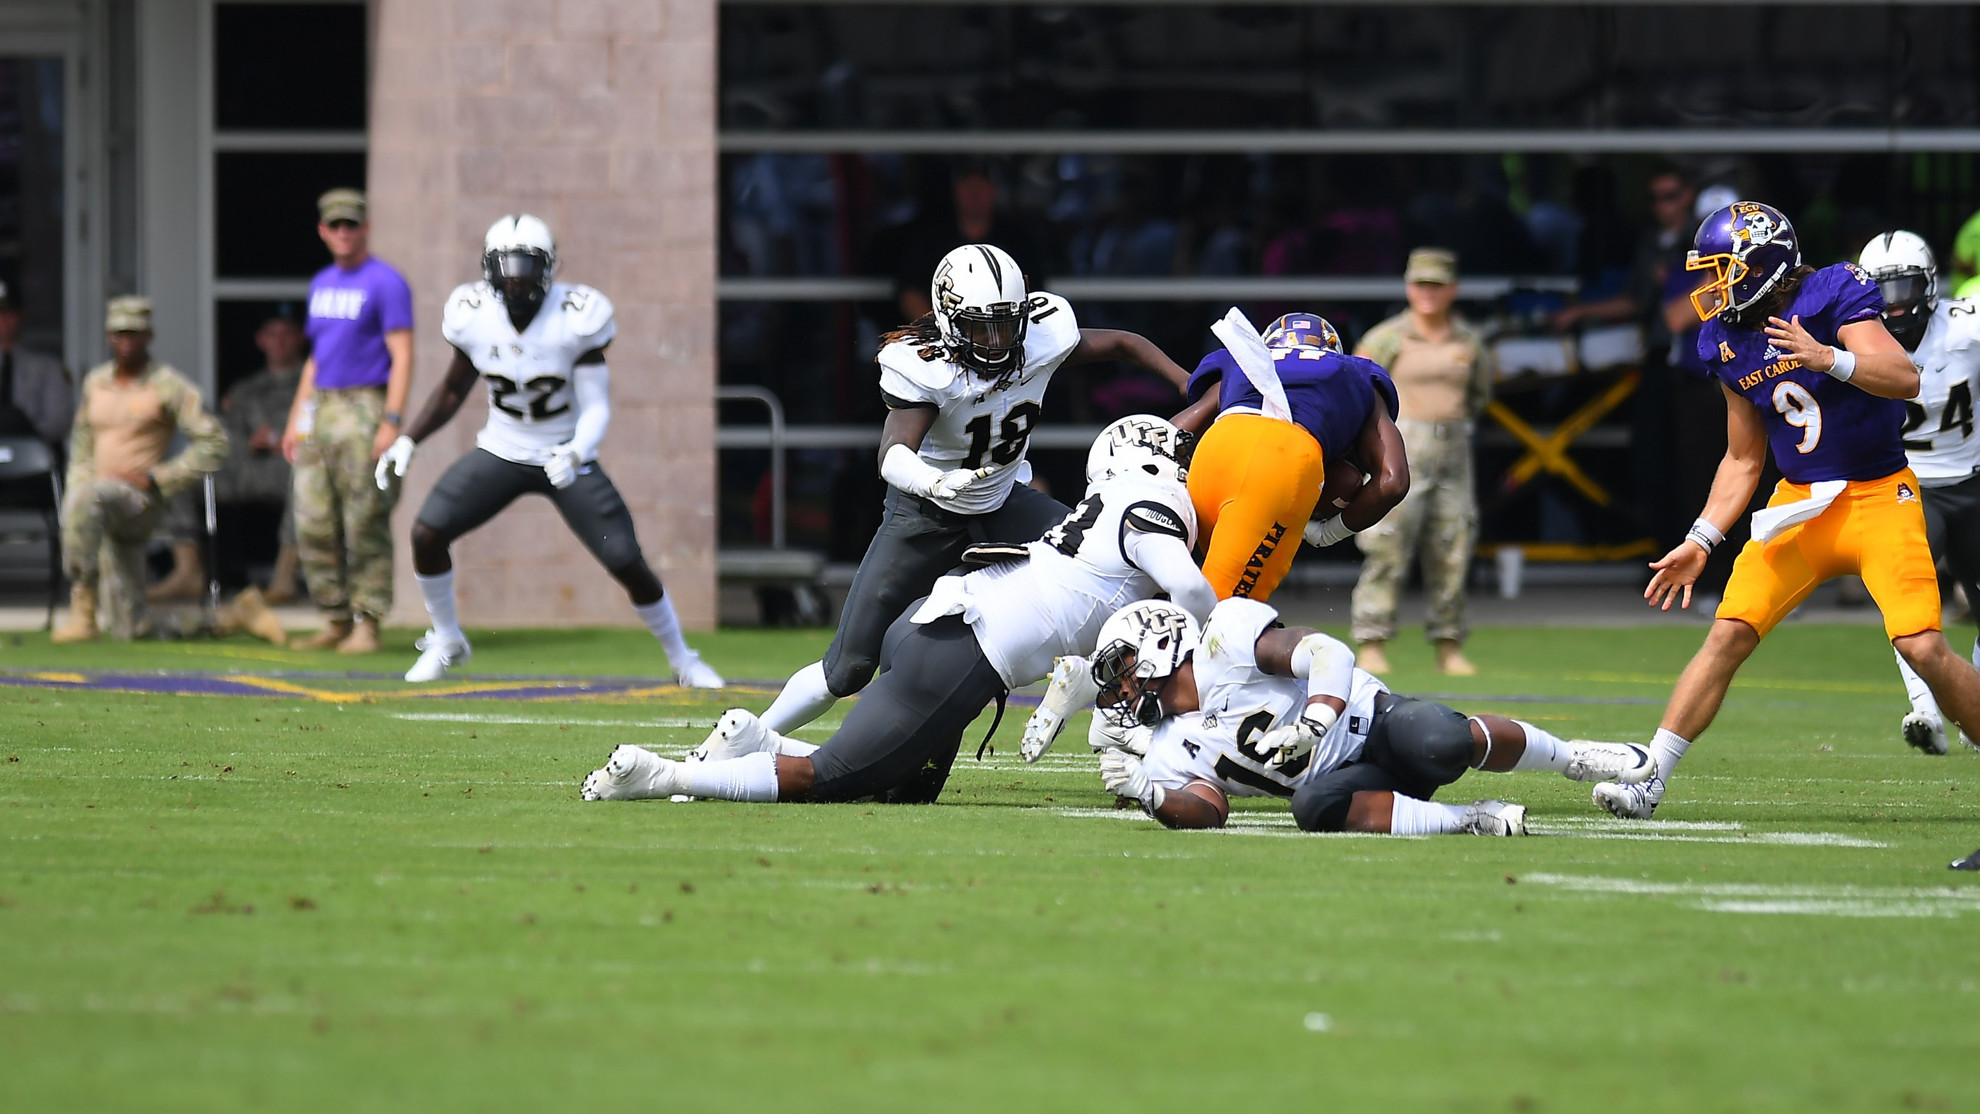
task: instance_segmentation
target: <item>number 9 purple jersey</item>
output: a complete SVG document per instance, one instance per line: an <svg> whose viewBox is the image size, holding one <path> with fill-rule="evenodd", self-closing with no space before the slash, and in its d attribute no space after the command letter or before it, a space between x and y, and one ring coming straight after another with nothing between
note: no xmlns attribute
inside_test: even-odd
<svg viewBox="0 0 1980 1114"><path fill-rule="evenodd" d="M1312 349L1278 351L1274 364L1283 385L1294 422L1316 438L1327 460L1337 459L1349 448L1378 401L1394 417L1397 410L1397 391L1386 371L1379 365L1364 358ZM1220 412L1242 409L1263 413L1263 399L1228 351L1220 348L1208 353L1189 377L1187 398L1193 404L1214 388L1220 391Z"/></svg>
<svg viewBox="0 0 1980 1114"><path fill-rule="evenodd" d="M1804 485L1826 480L1875 480L1901 471L1908 465L1899 434L1906 414L1903 401L1878 397L1783 355L1762 329L1735 328L1722 315L1702 324L1697 354L1729 388L1749 400L1763 415L1775 463L1789 482ZM1802 325L1818 342L1837 346L1837 331L1844 325L1879 318L1884 303L1875 283L1852 262L1818 269L1803 280L1785 310L1777 314L1786 321L1798 316Z"/></svg>

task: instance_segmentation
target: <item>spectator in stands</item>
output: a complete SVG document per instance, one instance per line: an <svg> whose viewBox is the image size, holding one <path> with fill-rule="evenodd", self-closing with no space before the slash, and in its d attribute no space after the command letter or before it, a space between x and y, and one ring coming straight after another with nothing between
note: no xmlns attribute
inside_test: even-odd
<svg viewBox="0 0 1980 1114"><path fill-rule="evenodd" d="M956 169L952 182L952 208L945 212L925 212L907 229L892 267L896 301L903 323L915 321L932 310L929 300L929 278L944 255L960 244L983 243L1003 248L1025 270L1029 288L1040 288L1055 261L1049 258L1043 241L1025 220L1000 204L1000 191L986 163L965 162Z"/></svg>
<svg viewBox="0 0 1980 1114"><path fill-rule="evenodd" d="M298 556L293 516L290 510L291 468L281 451L281 436L301 379L307 342L298 321L284 313L268 318L257 331L255 341L265 360L265 366L232 386L221 401L221 418L229 437L229 457L217 480L217 499L223 506L262 505L280 514L279 546L266 597L269 602L285 602L295 598Z"/></svg>
<svg viewBox="0 0 1980 1114"><path fill-rule="evenodd" d="M374 475L375 462L399 436L412 373L413 315L410 287L396 269L368 254L367 198L356 189L334 189L320 196L318 232L334 260L312 279L306 331L313 345L290 411L282 443L284 456L294 465L293 510L301 564L312 600L324 616L324 627L304 647L367 654L379 650L379 622L391 607L393 568L389 515L400 489L395 476L382 492Z"/></svg>
<svg viewBox="0 0 1980 1114"><path fill-rule="evenodd" d="M1351 604L1352 635L1358 645L1357 664L1373 674L1390 671L1384 645L1396 634L1398 598L1412 561L1420 557L1428 605L1425 635L1435 649L1437 669L1449 675L1470 676L1477 671L1461 651L1466 636L1465 583L1476 540L1478 513L1473 472L1473 423L1489 402L1493 372L1489 354L1478 331L1451 310L1457 294L1457 254L1444 248L1420 248L1410 253L1404 273L1409 309L1369 329L1355 352L1388 368L1400 397L1398 423L1410 464L1410 490L1402 503L1377 524L1356 536L1366 559Z"/></svg>
<svg viewBox="0 0 1980 1114"><path fill-rule="evenodd" d="M144 550L173 496L200 482L201 475L216 470L226 455L226 438L220 424L203 409L197 388L173 369L150 358L151 308L148 299L128 296L110 300L105 321L114 358L92 370L83 380L81 403L73 423L63 517L64 564L73 588L69 616L51 635L57 644L98 638L98 603L105 604L112 633L121 640L148 635L151 629L144 588ZM187 447L168 461L165 454L177 434L187 438Z"/></svg>
<svg viewBox="0 0 1980 1114"><path fill-rule="evenodd" d="M1662 550L1682 540L1698 503L1678 501L1673 484L1668 483L1669 447L1676 436L1677 397L1682 393L1681 374L1668 361L1674 336L1665 296L1667 284L1683 283L1685 254L1697 222L1692 213L1697 191L1679 168L1666 164L1653 172L1646 183L1652 224L1638 238L1627 288L1613 295L1569 306L1555 314L1554 327L1565 332L1587 323L1637 323L1642 331L1641 379L1632 406L1631 457L1636 506L1645 527Z"/></svg>
<svg viewBox="0 0 1980 1114"><path fill-rule="evenodd" d="M21 316L10 286L0 280L0 436L34 436L60 451L73 421L75 406L72 380L59 360L21 345Z"/></svg>

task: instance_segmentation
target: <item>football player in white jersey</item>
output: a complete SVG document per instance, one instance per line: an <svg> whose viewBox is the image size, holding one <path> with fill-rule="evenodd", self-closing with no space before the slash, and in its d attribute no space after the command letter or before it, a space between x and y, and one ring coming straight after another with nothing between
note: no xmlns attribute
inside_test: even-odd
<svg viewBox="0 0 1980 1114"><path fill-rule="evenodd" d="M1023 543L1036 539L1068 513L1063 503L1029 487L1028 443L1054 372L1061 367L1115 359L1155 371L1182 391L1188 374L1145 338L1130 332L1079 328L1071 305L1055 294L1028 291L1018 264L998 247L971 243L950 251L937 266L931 285L932 313L885 336L878 356L881 396L890 410L882 432L878 470L888 485L884 518L858 567L826 657L794 673L762 719L776 732L789 732L815 719L839 699L861 690L875 674L884 635L905 608L957 565L965 549L981 543Z"/></svg>
<svg viewBox="0 0 1980 1114"><path fill-rule="evenodd" d="M1426 834L1525 835L1525 808L1493 799L1448 806L1428 799L1471 769L1491 771L1552 770L1574 780L1640 782L1656 770L1647 749L1630 744L1564 741L1529 723L1495 715L1466 716L1441 704L1391 694L1378 678L1354 666L1354 652L1336 639L1310 629L1283 627L1271 606L1236 596L1218 603L1199 632L1195 619L1168 602L1149 600L1126 607L1104 624L1093 656L1091 681L1099 696L1091 740L1100 750L1103 781L1117 795L1135 800L1165 825L1178 828L1221 827L1233 796L1287 797L1302 830Z"/></svg>
<svg viewBox="0 0 1980 1114"><path fill-rule="evenodd" d="M1920 373L1920 393L1907 403L1902 436L1908 463L1917 477L1933 555L1948 562L1972 605L1980 608L1980 437L1975 436L1975 393L1980 387L1980 304L1938 297L1936 261L1927 243L1914 232L1895 230L1876 235L1863 249L1858 264L1877 282L1886 303L1882 318L1888 331L1909 352ZM1901 733L1906 742L1927 754L1946 755L1949 744L1944 717L1929 687L1899 655L1897 660L1913 710L1901 720ZM1972 659L1980 666L1980 642L1976 642Z"/></svg>
<svg viewBox="0 0 1980 1114"><path fill-rule="evenodd" d="M587 286L553 281L557 257L551 232L539 218L527 214L499 218L484 237L483 281L459 286L448 296L441 331L455 350L448 372L416 420L377 463L377 480L382 489L393 474L403 476L417 444L453 418L479 377L488 383L490 410L474 451L450 465L422 506L411 532L415 572L432 623L406 681L433 681L469 659L471 649L458 621L449 545L527 493L549 497L574 533L628 591L636 612L663 646L677 683L698 688L721 688L724 680L685 643L671 603L638 546L631 514L596 458L610 418L605 352L616 332L612 306L603 294Z"/></svg>
<svg viewBox="0 0 1980 1114"><path fill-rule="evenodd" d="M1182 613L1208 614L1216 596L1194 562L1195 521L1179 455L1186 443L1180 430L1157 417L1130 417L1111 424L1089 453L1086 499L1040 539L1019 547L993 545L981 558L994 563L961 576L943 576L923 604L890 629L880 674L848 713L841 728L822 747L790 740L741 708L726 713L701 749L703 761L672 762L638 746L621 746L582 785L585 800L640 799L681 795L744 801L844 801L874 798L899 803L928 803L938 795L970 720L1010 690L1045 678L1055 658L1088 649L1106 619L1128 601L1166 591Z"/></svg>

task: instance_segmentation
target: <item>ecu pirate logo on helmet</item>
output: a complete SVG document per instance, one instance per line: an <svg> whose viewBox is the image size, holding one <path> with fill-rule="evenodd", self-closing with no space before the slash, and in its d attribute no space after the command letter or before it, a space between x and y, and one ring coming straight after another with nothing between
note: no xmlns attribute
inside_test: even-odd
<svg viewBox="0 0 1980 1114"><path fill-rule="evenodd" d="M1759 202L1737 201L1708 215L1698 228L1685 264L1688 270L1709 272L1706 282L1689 296L1702 321L1729 311L1743 311L1765 297L1802 260L1792 223L1777 209Z"/></svg>

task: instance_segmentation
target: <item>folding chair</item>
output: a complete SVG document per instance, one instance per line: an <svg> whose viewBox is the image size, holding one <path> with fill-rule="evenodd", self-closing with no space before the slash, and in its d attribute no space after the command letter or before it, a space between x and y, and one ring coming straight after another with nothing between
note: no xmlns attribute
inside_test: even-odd
<svg viewBox="0 0 1980 1114"><path fill-rule="evenodd" d="M62 568L60 510L62 502L61 478L56 469L54 452L47 444L34 437L0 437L0 485L18 481L31 481L46 476L51 500L43 506L38 501L31 507L42 514L48 548L48 605L45 629L51 629L63 577ZM19 504L25 510L30 504Z"/></svg>

